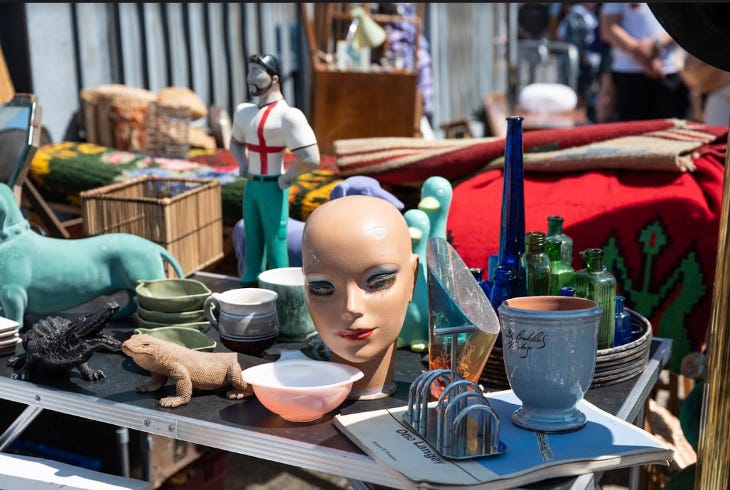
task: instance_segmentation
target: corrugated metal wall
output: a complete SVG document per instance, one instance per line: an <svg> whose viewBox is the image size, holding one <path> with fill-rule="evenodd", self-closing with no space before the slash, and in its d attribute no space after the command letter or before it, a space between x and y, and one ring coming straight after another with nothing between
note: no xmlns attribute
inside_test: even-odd
<svg viewBox="0 0 730 490"><path fill-rule="evenodd" d="M433 125L436 130L444 122L459 118L469 118L482 107L481 102L483 93L504 88L507 78L499 60L504 56L502 49L505 28L503 18L504 4L480 3L429 3L430 13L428 32L432 52L435 93L435 109Z"/></svg>
<svg viewBox="0 0 730 490"><path fill-rule="evenodd" d="M272 52L279 55L284 75L283 88L289 102L308 112L307 99L309 76L308 52L299 21L298 4L291 3L27 3L26 8L33 88L43 107L43 121L55 142L63 139L72 116L79 107L79 89L111 83L122 83L155 91L170 85L189 86L208 104L221 106L231 111L247 97L245 83L246 55L257 52ZM435 97L433 126L437 131L441 123L456 118L469 117L481 108L481 97L484 92L503 88L505 77L500 74L500 40L503 32L504 4L474 3L460 4L428 3L425 33L431 44Z"/></svg>

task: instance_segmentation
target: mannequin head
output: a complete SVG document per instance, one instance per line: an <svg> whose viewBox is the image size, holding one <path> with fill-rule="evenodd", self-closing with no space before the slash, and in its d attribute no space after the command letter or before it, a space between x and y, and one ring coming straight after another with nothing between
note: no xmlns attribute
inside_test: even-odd
<svg viewBox="0 0 730 490"><path fill-rule="evenodd" d="M366 375L353 386L350 398L375 398L391 394L395 388L393 379L396 344L414 288L418 258L411 250L411 240L405 219L395 206L384 200L373 196L351 195L327 202L311 213L305 225L302 242L302 266L305 277L306 298L312 320L322 340L332 353L332 361L353 365Z"/></svg>

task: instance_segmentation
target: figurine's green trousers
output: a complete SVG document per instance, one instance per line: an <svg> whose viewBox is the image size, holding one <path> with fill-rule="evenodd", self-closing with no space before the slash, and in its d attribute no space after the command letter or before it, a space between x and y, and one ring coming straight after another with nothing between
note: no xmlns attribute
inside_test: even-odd
<svg viewBox="0 0 730 490"><path fill-rule="evenodd" d="M289 214L288 200L289 189L281 190L275 178L267 181L248 180L245 185L243 201L243 211L246 246L246 252L245 257L246 267L244 275L241 280L244 283L256 282L260 273L268 269L280 268L289 266L287 246L287 226Z"/></svg>

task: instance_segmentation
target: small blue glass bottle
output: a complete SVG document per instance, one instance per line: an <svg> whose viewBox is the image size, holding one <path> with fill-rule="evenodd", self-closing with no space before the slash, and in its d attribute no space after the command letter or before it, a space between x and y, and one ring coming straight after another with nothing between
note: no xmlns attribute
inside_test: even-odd
<svg viewBox="0 0 730 490"><path fill-rule="evenodd" d="M484 274L484 269L480 268L473 267L468 269L470 272L477 282L477 283L488 299L490 298L490 296L492 285L492 281L487 280L483 278Z"/></svg>
<svg viewBox="0 0 730 490"><path fill-rule="evenodd" d="M560 289L560 296L574 297L575 295L575 288L570 286L565 286Z"/></svg>
<svg viewBox="0 0 730 490"><path fill-rule="evenodd" d="M508 267L502 266L495 269L495 277L491 291L490 302L495 311L497 311L502 302L507 299L514 297L512 289L513 281L514 271Z"/></svg>
<svg viewBox="0 0 730 490"><path fill-rule="evenodd" d="M514 284L514 278L516 274L511 268L504 266L499 266L495 268L490 299L490 302L496 313L502 302L515 296L513 288ZM500 331L494 346L501 348L502 346L502 336Z"/></svg>
<svg viewBox="0 0 730 490"><path fill-rule="evenodd" d="M617 295L615 305L615 322L614 343L614 347L620 346L631 342L633 339L632 327L630 314L625 309L625 299L623 296Z"/></svg>

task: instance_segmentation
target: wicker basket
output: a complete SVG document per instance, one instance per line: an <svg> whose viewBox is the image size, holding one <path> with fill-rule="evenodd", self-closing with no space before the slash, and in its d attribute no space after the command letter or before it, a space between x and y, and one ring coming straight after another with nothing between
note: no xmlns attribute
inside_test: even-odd
<svg viewBox="0 0 730 490"><path fill-rule="evenodd" d="M155 100L155 94L146 89L131 87L120 84L110 84L81 90L80 95L84 128L86 132L86 141L104 146L111 147L126 151L145 151L145 133L147 105Z"/></svg>
<svg viewBox="0 0 730 490"><path fill-rule="evenodd" d="M648 363L652 334L651 324L646 318L630 309L625 309L631 316L632 326L640 328L639 337L630 343L615 347L597 351L595 371L591 387L605 386L621 382L639 375L644 369ZM510 386L506 376L504 362L501 348L494 347L486 363L479 382L487 387L499 389L509 389Z"/></svg>
<svg viewBox="0 0 730 490"><path fill-rule="evenodd" d="M222 205L220 183L217 179L167 178L145 176L124 182L81 192L84 233L88 236L110 233L128 233L144 237L163 246L178 259L186 276L215 262L223 257ZM174 270L167 265L167 277L176 277Z"/></svg>
<svg viewBox="0 0 730 490"><path fill-rule="evenodd" d="M150 103L147 108L146 147L146 152L156 156L184 159L190 150L189 138L191 119L191 114L189 108L182 106L171 106L154 103Z"/></svg>

